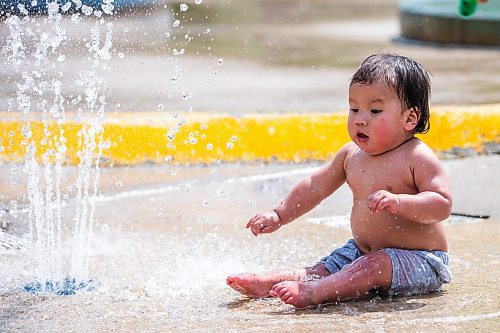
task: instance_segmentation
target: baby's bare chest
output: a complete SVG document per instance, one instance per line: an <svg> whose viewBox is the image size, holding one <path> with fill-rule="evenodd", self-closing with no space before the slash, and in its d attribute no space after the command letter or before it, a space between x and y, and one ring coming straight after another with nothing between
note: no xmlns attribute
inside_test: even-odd
<svg viewBox="0 0 500 333"><path fill-rule="evenodd" d="M346 169L347 182L351 189L354 195L368 195L378 190L386 190L393 193L414 193L418 190L415 185L413 174L411 166L407 161L401 160L392 160L391 159L378 161L356 160L351 161Z"/></svg>

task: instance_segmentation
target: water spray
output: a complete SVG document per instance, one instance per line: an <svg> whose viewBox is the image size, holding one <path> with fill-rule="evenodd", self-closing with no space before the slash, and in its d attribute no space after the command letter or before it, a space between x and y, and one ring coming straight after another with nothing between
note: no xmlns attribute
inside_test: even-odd
<svg viewBox="0 0 500 333"><path fill-rule="evenodd" d="M30 251L32 255L33 281L23 287L29 293L50 292L60 295L71 295L78 291L87 291L96 289L97 282L89 277L91 244L93 235L95 204L99 189L99 163L103 147L103 128L104 108L106 104L105 84L99 73L109 69L106 63L111 57L113 25L104 21L105 15L113 15L113 0L103 0L98 8L87 6L79 1L57 1L47 0L38 4L47 11L40 17L29 11L22 3L17 6L18 12L11 11L5 22L10 32L5 49L8 61L18 77L16 96L9 111L21 113L23 123L21 143L25 147L23 170L28 176L28 190L26 196L29 202L28 218ZM62 76L66 49L69 42L62 19L71 12L71 22L76 24L83 19L88 20L92 33L85 46L87 56L75 84L82 89L78 97L64 95ZM78 134L78 176L75 185L77 203L74 217L69 219L71 225L66 226L63 217L65 203L61 191L62 168L67 159L67 136L63 126L73 116L82 127ZM66 109L70 105L75 114L67 114ZM69 231L71 239L64 239L64 231Z"/></svg>

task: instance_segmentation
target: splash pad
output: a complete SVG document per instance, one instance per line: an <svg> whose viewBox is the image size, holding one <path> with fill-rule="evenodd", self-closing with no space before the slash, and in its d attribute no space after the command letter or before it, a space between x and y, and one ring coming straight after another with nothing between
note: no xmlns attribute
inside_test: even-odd
<svg viewBox="0 0 500 333"><path fill-rule="evenodd" d="M296 332L327 331L333 326L342 331L416 331L439 332L446 330L471 331L475 329L494 331L498 325L500 296L493 272L498 271L494 255L498 241L498 226L492 221L449 222L450 242L454 254L453 271L458 279L442 293L426 297L381 299L324 306L313 310L300 311L286 306L274 299L247 299L236 294L224 284L225 276L236 271L255 271L310 264L321 254L344 241L349 234L345 221L350 205L348 192L345 188L331 201L326 201L313 215L298 221L271 238L254 239L243 226L247 218L260 209L265 209L281 198L298 180L318 166L316 161L302 164L259 163L245 164L177 165L160 153L158 164L144 163L137 166L102 167L106 159L100 161L99 194L93 200L95 207L90 257L89 277L95 278L100 286L91 292L77 292L70 297L62 297L50 291L30 293L23 288L32 279L31 266L24 264L30 248L2 252L0 267L0 331L46 332L179 331L267 331L282 327ZM455 181L454 188L464 187L462 198L456 197L456 208L467 203L476 210L489 208L496 204L493 182L498 179L493 172L499 160L465 159L445 162ZM73 221L77 207L74 185L78 167L62 163L61 168L61 197L66 201L61 212L63 221ZM10 178L17 178L16 190L21 191L26 174L18 164L16 172L9 170L0 173L10 185ZM20 199L16 208L5 214L11 217L17 211L13 225L27 221L28 211ZM222 141L222 149L228 149L227 142L234 144L230 152L235 151L241 141L239 135L235 141L230 137ZM191 139L176 132L176 140L189 147ZM158 112L168 113L167 96L161 103ZM191 129L200 146L201 128ZM179 80L179 76L164 74L170 88L169 78ZM71 253L72 244L63 242L62 247ZM169 114L177 126L182 117ZM274 130L268 130L269 135L282 129L273 125ZM212 62L215 69L219 68L217 56ZM118 21L112 21L116 38ZM15 235L27 235L29 230L22 230ZM121 45L112 40L119 53ZM66 274L56 280L64 282ZM230 62L226 57L222 68ZM67 53L64 64L69 64ZM155 61L168 60L160 57ZM166 129L164 139L168 140Z"/></svg>

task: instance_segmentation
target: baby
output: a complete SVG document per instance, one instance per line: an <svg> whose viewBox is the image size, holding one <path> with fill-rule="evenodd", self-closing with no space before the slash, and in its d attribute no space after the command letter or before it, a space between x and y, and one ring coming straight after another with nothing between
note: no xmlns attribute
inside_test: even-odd
<svg viewBox="0 0 500 333"><path fill-rule="evenodd" d="M389 295L406 294L422 294L438 290L442 284L450 282L448 247L443 221L451 214L452 200L448 181L439 160L427 145L415 137L415 133L426 133L429 129L429 107L430 81L427 71L415 61L403 56L383 53L370 56L364 60L351 80L349 88L349 111L347 129L352 141L343 146L329 163L298 183L280 204L273 211L256 214L246 225L255 236L273 232L311 210L346 182L352 191L353 203L350 220L353 238L311 267L260 274L243 273L227 277L227 284L236 291L251 297L278 297L285 303L301 308L328 302L335 302L362 297L373 291Z"/></svg>

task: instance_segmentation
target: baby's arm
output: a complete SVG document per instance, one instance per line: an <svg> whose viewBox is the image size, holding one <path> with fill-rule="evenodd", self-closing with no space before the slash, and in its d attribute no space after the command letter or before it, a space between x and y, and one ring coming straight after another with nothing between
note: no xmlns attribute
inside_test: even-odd
<svg viewBox="0 0 500 333"><path fill-rule="evenodd" d="M376 191L368 197L368 207L373 212L378 212L386 210L394 214L398 214L405 218L419 223L428 224L440 222L449 217L452 205L451 192L445 172L441 164L430 148L426 147L421 147L416 153L412 162L413 167L412 170L413 176L418 194L396 194L383 190Z"/></svg>
<svg viewBox="0 0 500 333"><path fill-rule="evenodd" d="M346 178L344 163L348 151L352 144L348 144L341 148L332 161L298 183L280 204L271 212L256 215L247 223L246 227L251 229L252 233L255 235L274 232L282 226L291 222L306 213L312 209L341 186L345 182Z"/></svg>

